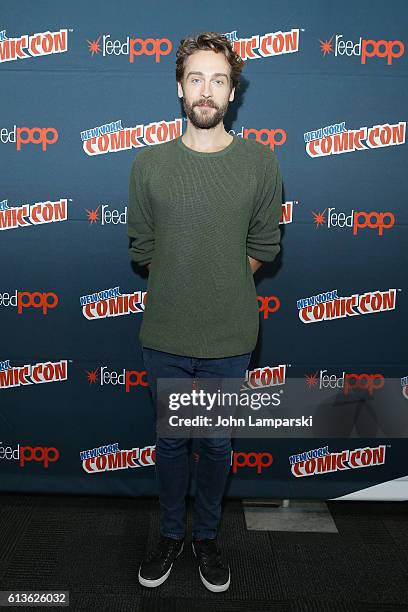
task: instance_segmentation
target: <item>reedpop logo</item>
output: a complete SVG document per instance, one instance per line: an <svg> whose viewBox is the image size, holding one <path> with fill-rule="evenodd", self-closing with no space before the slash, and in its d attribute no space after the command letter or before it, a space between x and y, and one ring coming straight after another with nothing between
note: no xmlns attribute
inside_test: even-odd
<svg viewBox="0 0 408 612"><path fill-rule="evenodd" d="M353 389L366 390L371 396L375 390L383 388L385 383L385 378L383 374L377 373L373 374L363 373L359 374L353 373L347 373L343 371L342 376L339 377L334 374L330 375L326 374L327 370L320 370L320 373L309 374L304 376L309 389L322 389L326 388L335 389L343 389L343 393L347 396Z"/></svg>
<svg viewBox="0 0 408 612"><path fill-rule="evenodd" d="M110 210L108 205L100 205L95 209L90 210L86 209L87 214L87 218L90 224L99 223L100 221L100 225L114 224L112 225L121 224L125 225L127 222L127 206L125 206L124 210L120 211L116 209Z"/></svg>
<svg viewBox="0 0 408 612"><path fill-rule="evenodd" d="M128 57L130 63L134 63L134 58L145 55L150 57L154 56L156 64L160 62L162 57L169 55L172 50L172 42L167 38L156 39L154 38L132 38L127 36L124 42L117 40L111 40L111 34L102 34L94 41L87 40L88 45L88 49L93 56L98 55L102 52L102 58L111 55L120 55Z"/></svg>
<svg viewBox="0 0 408 612"><path fill-rule="evenodd" d="M90 371L85 370L89 385L99 384L99 386L113 385L114 386L118 385L124 387L126 393L129 393L131 388L140 386L145 387L149 386L147 379L147 371L145 370L138 371L134 370L128 370L124 367L120 373L113 371L109 371L106 365Z"/></svg>
<svg viewBox="0 0 408 612"><path fill-rule="evenodd" d="M404 43L400 40L387 41L383 39L379 40L367 39L359 38L359 42L355 43L350 40L345 41L342 34L333 34L330 39L325 41L319 40L323 57L334 52L334 57L343 56L345 55L349 57L353 56L361 58L361 62L364 66L368 58L372 58L387 59L387 65L391 65L394 59L397 59L404 55L405 50Z"/></svg>
<svg viewBox="0 0 408 612"><path fill-rule="evenodd" d="M376 229L378 236L383 236L383 230L392 228L395 223L395 215L391 212L378 212L374 211L370 212L358 211L352 210L350 214L346 216L345 212L333 212L337 209L334 206L321 212L313 212L314 220L316 225L316 229L321 226L327 226L328 230L334 227L345 228L343 227L352 228L353 235L357 235L358 231L365 228ZM328 212L326 221L326 211Z"/></svg>

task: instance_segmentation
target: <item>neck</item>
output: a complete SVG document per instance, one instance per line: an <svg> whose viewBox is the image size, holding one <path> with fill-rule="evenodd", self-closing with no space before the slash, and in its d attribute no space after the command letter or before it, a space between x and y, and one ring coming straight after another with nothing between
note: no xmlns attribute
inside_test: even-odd
<svg viewBox="0 0 408 612"><path fill-rule="evenodd" d="M195 150L205 152L216 152L224 148L231 143L233 136L226 131L222 123L211 129L205 129L195 128L189 121L186 130L182 137L182 142L187 146Z"/></svg>

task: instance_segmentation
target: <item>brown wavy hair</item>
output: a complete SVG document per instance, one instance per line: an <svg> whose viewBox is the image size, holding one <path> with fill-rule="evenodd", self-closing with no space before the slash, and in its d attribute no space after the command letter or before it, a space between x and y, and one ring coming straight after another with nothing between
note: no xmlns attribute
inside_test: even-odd
<svg viewBox="0 0 408 612"><path fill-rule="evenodd" d="M234 51L231 41L223 34L216 32L203 32L199 34L194 34L181 40L176 53L176 80L181 83L184 76L184 70L188 57L197 51L210 49L217 53L222 52L231 67L230 80L231 78L231 91L234 87L238 89L240 85L240 76L245 63L243 59Z"/></svg>

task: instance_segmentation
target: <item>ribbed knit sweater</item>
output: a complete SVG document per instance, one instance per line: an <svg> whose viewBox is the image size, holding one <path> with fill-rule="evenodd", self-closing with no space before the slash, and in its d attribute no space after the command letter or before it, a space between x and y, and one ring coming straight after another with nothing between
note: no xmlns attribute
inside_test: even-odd
<svg viewBox="0 0 408 612"><path fill-rule="evenodd" d="M130 178L127 234L131 239L128 255L141 266L151 263L147 286L146 302L139 337L142 346L179 355L200 358L220 358L247 353L255 349L259 330L259 316L257 294L248 255L263 262L273 261L280 249L280 222L282 209L282 179L276 154L263 144L233 135L233 141L219 152L198 152L186 146L180 138L145 148L138 152L132 164Z"/></svg>

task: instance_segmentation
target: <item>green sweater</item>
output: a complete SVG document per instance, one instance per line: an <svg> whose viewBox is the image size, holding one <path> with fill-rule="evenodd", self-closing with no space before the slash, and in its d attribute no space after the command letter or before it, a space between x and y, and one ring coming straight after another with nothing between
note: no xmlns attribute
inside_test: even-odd
<svg viewBox="0 0 408 612"><path fill-rule="evenodd" d="M280 221L282 209L282 183L280 169L275 153L268 147L254 140L246 140L234 135L231 143L221 151L208 153L195 151L184 145L180 137L167 142L142 149L133 161L130 177L127 233L131 240L129 250L131 259L141 265L151 263L147 286L146 302L139 337L142 346L175 354L198 358L222 358L247 353L255 348L259 330L259 318L257 294L248 255L261 261L273 261L280 250Z"/></svg>

